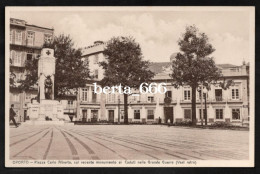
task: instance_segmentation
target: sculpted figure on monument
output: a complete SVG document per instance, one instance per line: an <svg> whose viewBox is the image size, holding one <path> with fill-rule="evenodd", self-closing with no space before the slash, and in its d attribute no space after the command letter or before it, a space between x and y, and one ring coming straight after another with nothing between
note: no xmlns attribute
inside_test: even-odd
<svg viewBox="0 0 260 174"><path fill-rule="evenodd" d="M51 78L51 77L52 76L48 75L45 80L44 84L45 88L45 99L51 99L52 92L52 88L53 84Z"/></svg>

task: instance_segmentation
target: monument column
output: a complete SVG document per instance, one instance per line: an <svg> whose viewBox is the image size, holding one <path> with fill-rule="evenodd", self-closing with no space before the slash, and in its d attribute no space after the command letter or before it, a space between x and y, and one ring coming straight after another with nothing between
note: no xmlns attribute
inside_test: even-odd
<svg viewBox="0 0 260 174"><path fill-rule="evenodd" d="M46 99L54 100L54 83L55 67L55 63L54 50L49 48L43 48L41 52L41 57L39 58L38 65L38 69L39 85L38 89L40 94L40 101ZM50 94L49 98L46 98L46 92Z"/></svg>

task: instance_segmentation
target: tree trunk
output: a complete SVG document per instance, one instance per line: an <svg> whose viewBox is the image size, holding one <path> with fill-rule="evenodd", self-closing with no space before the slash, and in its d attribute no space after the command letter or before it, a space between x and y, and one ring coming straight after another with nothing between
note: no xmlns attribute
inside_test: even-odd
<svg viewBox="0 0 260 174"><path fill-rule="evenodd" d="M197 121L196 118L196 86L192 86L192 125L195 126Z"/></svg>
<svg viewBox="0 0 260 174"><path fill-rule="evenodd" d="M127 124L128 124L128 101L127 103L128 99L128 94L124 94L124 123Z"/></svg>

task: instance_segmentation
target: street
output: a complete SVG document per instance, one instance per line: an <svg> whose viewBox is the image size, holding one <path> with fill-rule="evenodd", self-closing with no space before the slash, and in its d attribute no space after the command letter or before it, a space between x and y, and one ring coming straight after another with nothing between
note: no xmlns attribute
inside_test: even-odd
<svg viewBox="0 0 260 174"><path fill-rule="evenodd" d="M13 160L91 160L131 160L135 159L152 160L213 160L247 160L249 157L249 131L222 130L204 129L174 127L170 127L159 125L66 125L62 126L54 125L39 125L35 126L23 125L18 128L10 127L10 159Z"/></svg>

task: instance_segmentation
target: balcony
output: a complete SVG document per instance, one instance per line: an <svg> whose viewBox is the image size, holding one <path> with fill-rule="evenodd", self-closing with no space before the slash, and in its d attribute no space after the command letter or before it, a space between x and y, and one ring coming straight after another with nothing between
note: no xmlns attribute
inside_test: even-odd
<svg viewBox="0 0 260 174"><path fill-rule="evenodd" d="M222 96L214 96L216 97L212 99L211 102L226 102L226 99Z"/></svg>
<svg viewBox="0 0 260 174"><path fill-rule="evenodd" d="M84 100L80 101L80 104L100 104L100 100L98 99L90 99L92 100L82 101Z"/></svg>
<svg viewBox="0 0 260 174"><path fill-rule="evenodd" d="M129 99L128 102L130 104L156 104L156 98L155 98L148 100L149 99L144 100L146 99L135 100L133 99Z"/></svg>
<svg viewBox="0 0 260 174"><path fill-rule="evenodd" d="M159 101L160 104L166 104L168 102L168 104L176 104L177 102L178 101L171 98L169 96L167 100L170 100L168 101L166 103L165 99L166 100L165 98L160 98Z"/></svg>
<svg viewBox="0 0 260 174"><path fill-rule="evenodd" d="M24 68L25 67L25 63L11 63L10 61L10 67Z"/></svg>
<svg viewBox="0 0 260 174"><path fill-rule="evenodd" d="M228 98L227 101L229 103L240 103L244 101L240 98L234 99L235 98L231 99L233 98Z"/></svg>
<svg viewBox="0 0 260 174"><path fill-rule="evenodd" d="M69 110L76 109L76 105L66 105L64 109Z"/></svg>

